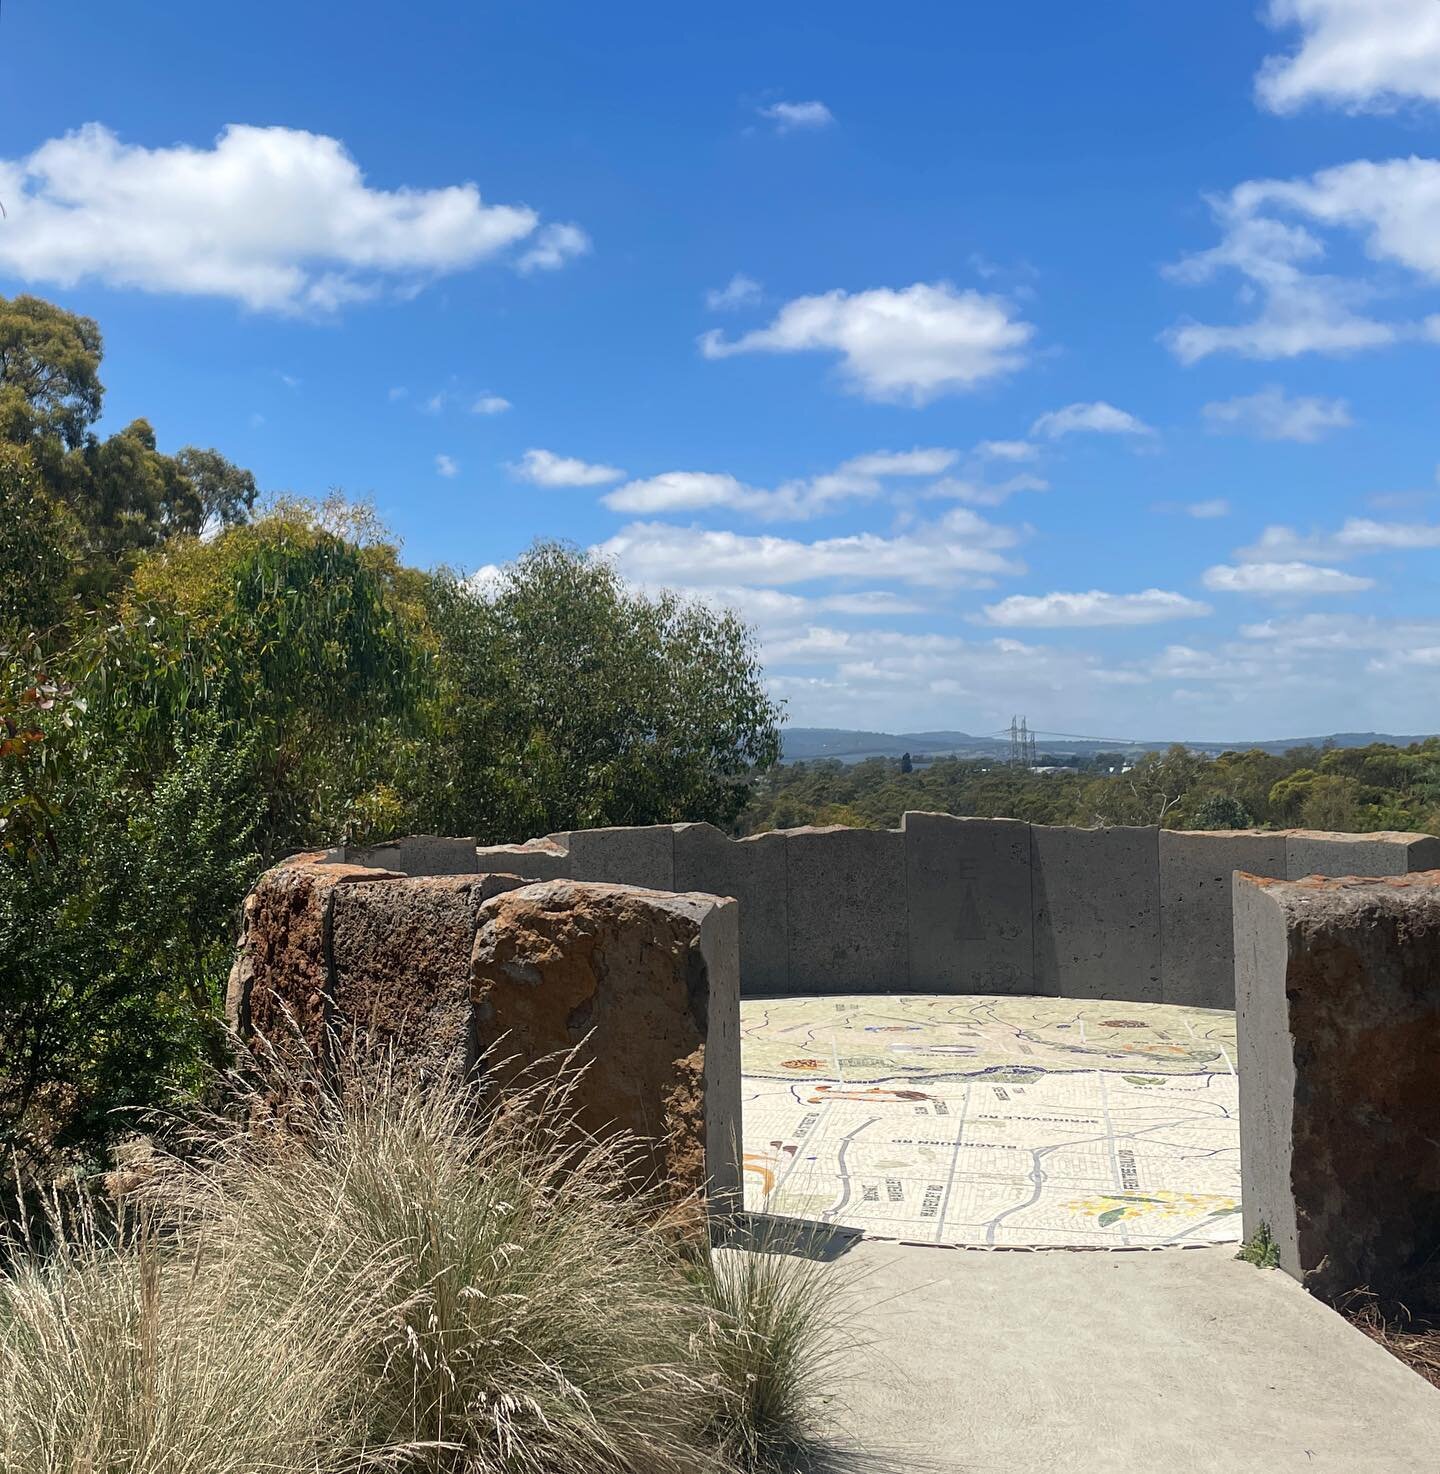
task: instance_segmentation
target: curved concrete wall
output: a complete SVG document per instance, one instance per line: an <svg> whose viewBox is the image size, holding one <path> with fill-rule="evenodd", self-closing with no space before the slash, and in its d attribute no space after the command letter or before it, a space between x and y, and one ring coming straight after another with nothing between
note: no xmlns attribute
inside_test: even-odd
<svg viewBox="0 0 1440 1474"><path fill-rule="evenodd" d="M1145 827L1082 829L908 812L897 830L810 828L771 832L734 841L706 823L575 831L515 845L476 848L471 840L421 836L335 856L407 874L504 872L535 880L570 878L730 896L739 900L742 984L746 995L893 992L1031 994L1234 1007L1231 877L1237 872L1294 880L1309 874L1389 876L1440 867L1440 838L1413 833L1325 834L1306 831L1185 832Z"/></svg>

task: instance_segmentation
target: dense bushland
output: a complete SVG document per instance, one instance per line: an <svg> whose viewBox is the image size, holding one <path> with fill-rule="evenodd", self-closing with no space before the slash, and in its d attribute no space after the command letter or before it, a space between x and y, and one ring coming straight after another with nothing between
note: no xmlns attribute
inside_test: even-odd
<svg viewBox="0 0 1440 1474"><path fill-rule="evenodd" d="M56 1157L94 1157L126 1122L115 1113L197 1087L225 1052L216 1017L240 900L263 866L300 849L430 830L504 841L562 827L701 819L733 825L753 775L777 757L777 710L765 693L749 629L727 613L629 590L610 567L566 546L540 545L479 585L447 572L414 569L364 506L258 498L254 478L215 451L190 447L166 456L144 421L99 438L101 337L96 324L31 297L0 301L0 1156L49 1172Z"/></svg>
<svg viewBox="0 0 1440 1474"><path fill-rule="evenodd" d="M833 759L790 764L772 770L757 783L740 824L744 833L815 823L894 828L905 810L925 810L1053 824L1154 824L1187 829L1302 827L1350 832L1396 829L1440 833L1440 738L1402 749L1381 743L1361 748L1298 748L1277 756L1258 750L1225 753L1212 759L1179 745L1130 760L1117 753L1100 755L1079 772L1037 773L988 760L944 758L932 763L876 758L848 766Z"/></svg>

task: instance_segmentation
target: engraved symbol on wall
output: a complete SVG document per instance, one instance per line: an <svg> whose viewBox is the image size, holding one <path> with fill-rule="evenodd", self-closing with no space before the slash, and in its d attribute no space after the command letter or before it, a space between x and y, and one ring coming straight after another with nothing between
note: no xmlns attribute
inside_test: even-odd
<svg viewBox="0 0 1440 1474"><path fill-rule="evenodd" d="M955 936L958 941L980 941L986 939L987 933L982 920L981 910L976 888L976 868L974 862L966 861L956 865L957 890L956 905Z"/></svg>

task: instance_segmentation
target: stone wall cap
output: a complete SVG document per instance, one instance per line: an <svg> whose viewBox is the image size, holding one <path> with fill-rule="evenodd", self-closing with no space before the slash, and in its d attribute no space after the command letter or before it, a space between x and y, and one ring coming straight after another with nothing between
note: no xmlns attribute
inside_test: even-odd
<svg viewBox="0 0 1440 1474"><path fill-rule="evenodd" d="M1302 829L1290 829L1282 832L1291 837L1336 842L1358 843L1375 842L1409 844L1436 837L1428 833L1400 831L1336 832Z"/></svg>
<svg viewBox="0 0 1440 1474"><path fill-rule="evenodd" d="M271 867L267 874L283 871L312 872L319 878L333 882L407 879L403 873L373 866L368 866L337 858L334 851L303 852L287 857Z"/></svg>
<svg viewBox="0 0 1440 1474"><path fill-rule="evenodd" d="M1350 898L1357 903L1385 898L1406 899L1428 899L1440 896L1440 869L1391 876L1377 877L1350 876L1332 877L1313 875L1290 880L1259 876L1243 871L1236 871L1236 879L1272 894L1280 904L1313 901L1322 896Z"/></svg>
<svg viewBox="0 0 1440 1474"><path fill-rule="evenodd" d="M577 897L598 901L641 902L661 910L678 911L694 914L737 904L733 898L700 891L677 892L608 882L556 878L551 880L528 882L493 897L484 904L481 914L492 913L514 903L546 903L556 909L572 906Z"/></svg>

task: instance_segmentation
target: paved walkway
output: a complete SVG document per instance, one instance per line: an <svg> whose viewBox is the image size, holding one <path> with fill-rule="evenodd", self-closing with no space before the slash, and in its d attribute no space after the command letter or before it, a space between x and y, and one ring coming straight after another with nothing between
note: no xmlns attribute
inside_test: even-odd
<svg viewBox="0 0 1440 1474"><path fill-rule="evenodd" d="M834 1432L855 1450L843 1467L871 1474L1059 1474L1154 1470L1185 1474L1433 1474L1440 1468L1440 1393L1282 1275L1235 1261L1230 1247L1127 1252L995 1252L860 1241L823 1270L851 1282L864 1347L832 1413Z"/></svg>

